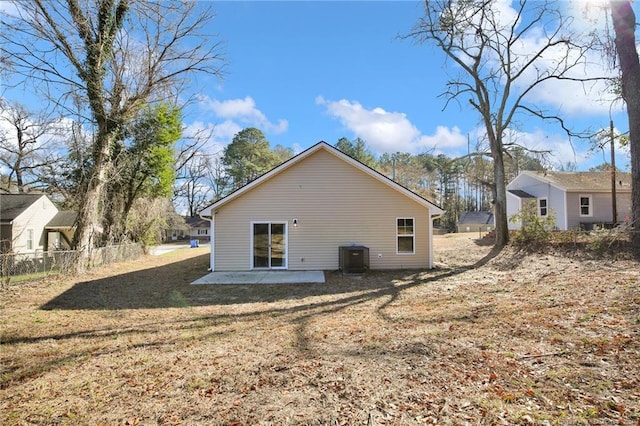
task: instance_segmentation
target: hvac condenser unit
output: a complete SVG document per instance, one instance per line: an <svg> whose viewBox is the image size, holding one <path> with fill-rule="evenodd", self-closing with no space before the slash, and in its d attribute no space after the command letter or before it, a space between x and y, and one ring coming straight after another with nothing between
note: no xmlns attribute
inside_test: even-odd
<svg viewBox="0 0 640 426"><path fill-rule="evenodd" d="M339 267L343 274L350 273L364 273L369 267L369 248L364 246L352 245L354 246L339 246Z"/></svg>

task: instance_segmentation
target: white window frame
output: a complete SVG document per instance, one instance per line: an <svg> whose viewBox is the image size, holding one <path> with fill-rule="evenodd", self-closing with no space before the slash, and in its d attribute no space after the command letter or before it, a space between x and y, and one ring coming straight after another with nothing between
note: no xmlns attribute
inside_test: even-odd
<svg viewBox="0 0 640 426"><path fill-rule="evenodd" d="M415 255L416 243L416 222L414 217L397 217L395 221L396 233L396 255ZM413 250L410 252L403 252L399 251L399 237L410 237L414 240L412 246ZM399 229L398 220L412 220L412 234L399 234Z"/></svg>
<svg viewBox="0 0 640 426"><path fill-rule="evenodd" d="M537 199L537 204L538 216L543 217L547 217L549 213L549 207L548 198L546 197L542 197ZM540 206L542 201L546 202L544 207ZM544 209L545 210L544 215L542 212L543 207Z"/></svg>
<svg viewBox="0 0 640 426"><path fill-rule="evenodd" d="M287 270L289 266L289 253L288 240L289 236L288 225L288 221L265 220L250 221L250 227L249 268L252 270ZM283 265L275 267L270 266L265 268L259 267L261 268L254 267L254 224L269 224L270 228L274 224L284 225L284 252ZM271 230L270 232L270 239L271 237ZM271 257L269 261L271 264Z"/></svg>
<svg viewBox="0 0 640 426"><path fill-rule="evenodd" d="M26 250L32 251L35 250L34 240L35 238L35 230L32 228L27 228L26 231Z"/></svg>
<svg viewBox="0 0 640 426"><path fill-rule="evenodd" d="M580 217L592 217L593 215L593 199L592 195L579 195L578 199L579 201L579 213ZM587 214L583 214L582 209L583 211L583 207L582 200L584 198L588 199L588 205L585 207L588 207L588 212Z"/></svg>

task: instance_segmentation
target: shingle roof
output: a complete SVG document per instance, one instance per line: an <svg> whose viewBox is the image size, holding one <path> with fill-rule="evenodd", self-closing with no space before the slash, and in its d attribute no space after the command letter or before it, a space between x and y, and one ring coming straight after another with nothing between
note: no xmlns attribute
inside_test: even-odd
<svg viewBox="0 0 640 426"><path fill-rule="evenodd" d="M484 211L478 212L464 212L458 222L459 225L476 224L493 224L494 221L492 212Z"/></svg>
<svg viewBox="0 0 640 426"><path fill-rule="evenodd" d="M77 217L78 213L75 211L59 211L51 220L45 227L51 229L60 228L73 228L76 224Z"/></svg>
<svg viewBox="0 0 640 426"><path fill-rule="evenodd" d="M186 216L185 221L191 228L207 228L210 226L210 222L207 220L197 217L187 217Z"/></svg>
<svg viewBox="0 0 640 426"><path fill-rule="evenodd" d="M43 194L0 194L0 221L8 223L15 219L40 198L46 195Z"/></svg>
<svg viewBox="0 0 640 426"><path fill-rule="evenodd" d="M513 190L508 190L508 192L520 198L537 198L523 190L515 189Z"/></svg>
<svg viewBox="0 0 640 426"><path fill-rule="evenodd" d="M559 172L555 171L547 172L536 172L530 171L525 173L527 173L537 177L541 180L548 182L568 191L611 191L611 176L609 172ZM616 172L616 189L630 191L631 187L631 173Z"/></svg>

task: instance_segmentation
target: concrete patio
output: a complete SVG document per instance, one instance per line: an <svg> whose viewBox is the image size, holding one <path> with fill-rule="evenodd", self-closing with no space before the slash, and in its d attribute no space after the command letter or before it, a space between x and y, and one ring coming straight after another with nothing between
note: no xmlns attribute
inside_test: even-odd
<svg viewBox="0 0 640 426"><path fill-rule="evenodd" d="M194 285L204 285L208 284L217 285L235 285L258 284L294 284L317 283L325 283L324 271L277 271L269 270L267 271L243 271L221 272L212 272L201 278L193 282Z"/></svg>

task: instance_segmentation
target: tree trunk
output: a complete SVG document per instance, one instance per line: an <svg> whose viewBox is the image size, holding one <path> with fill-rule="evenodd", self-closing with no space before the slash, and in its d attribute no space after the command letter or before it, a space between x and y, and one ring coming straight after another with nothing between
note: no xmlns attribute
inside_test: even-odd
<svg viewBox="0 0 640 426"><path fill-rule="evenodd" d="M75 268L77 273L84 273L89 265L92 250L95 244L96 233L102 233L102 199L104 192L109 164L108 160L113 135L100 134L100 130L98 131L97 144L101 148L94 153L94 167L90 177L86 193L84 195L78 216L78 221L74 238L74 247L79 252L79 257Z"/></svg>
<svg viewBox="0 0 640 426"><path fill-rule="evenodd" d="M504 157L501 143L496 148L492 148L492 156L494 164L494 200L493 205L495 221L495 231L496 233L495 248L502 248L508 244L509 240L508 220L506 210L507 205L506 198L506 183L505 176Z"/></svg>
<svg viewBox="0 0 640 426"><path fill-rule="evenodd" d="M622 77L622 91L627 107L629 126L629 141L631 161L632 189L632 208L633 240L636 245L640 245L640 63L635 42L635 26L636 18L630 3L628 0L621 1L613 0L610 2L611 8L612 20L616 36L615 41Z"/></svg>

